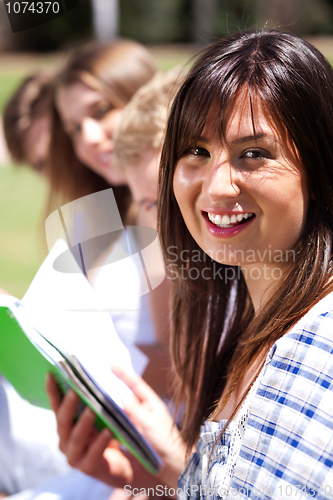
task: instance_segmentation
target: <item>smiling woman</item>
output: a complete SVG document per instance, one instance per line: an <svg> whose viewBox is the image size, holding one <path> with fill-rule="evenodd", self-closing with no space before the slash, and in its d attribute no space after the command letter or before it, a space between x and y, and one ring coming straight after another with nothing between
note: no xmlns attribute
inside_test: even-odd
<svg viewBox="0 0 333 500"><path fill-rule="evenodd" d="M300 491L320 500L326 498L332 476L333 456L333 147L333 71L329 63L312 45L290 34L273 31L237 33L215 43L201 54L178 91L170 113L161 159L158 222L165 259L172 283L171 318L172 322L171 341L173 361L176 374L178 405L185 409L180 438L172 439L162 406L139 380L122 376L134 391L138 409L130 415L142 424L143 432L160 453L164 463L158 476L180 499L285 498ZM121 478L123 484L129 484L128 467L116 468L117 462L107 445L110 436L98 437L88 444L89 426L82 419L72 428L73 411L53 395L63 450L84 470L110 483ZM131 463L130 472L131 487L141 484ZM184 443L191 456L181 475Z"/></svg>
<svg viewBox="0 0 333 500"><path fill-rule="evenodd" d="M201 55L176 96L170 116L161 160L159 206L159 227L166 260L172 247L179 257L173 262L172 299L172 352L178 379L178 401L187 401L182 435L189 450L195 445L197 452L192 456L179 483L183 491L213 491L216 497L228 498L243 489L249 489L249 496L276 498L279 484L299 484L318 493L315 485L328 479L333 458L333 421L326 421L327 409L321 401L332 401L333 346L332 341L333 301L332 295L333 166L333 72L331 66L315 48L295 36L278 32L234 34L215 43ZM183 270L181 255L200 253L202 258L188 261ZM325 391L316 381L330 379ZM199 440L200 426L208 417ZM318 440L318 435L327 431L326 438Z"/></svg>
<svg viewBox="0 0 333 500"><path fill-rule="evenodd" d="M214 260L219 260L218 256L221 249L228 243L228 251L224 253L222 264L241 266L244 273L250 276L250 269L256 267L254 285L247 281L249 291L253 288L258 289L260 281L266 289L269 284L269 276L282 276L275 271L278 266L282 271L287 267L284 256L287 250L293 248L303 231L308 204L308 194L305 170L289 140L285 129L275 124L260 100L253 96L250 102L249 92L241 90L231 105L229 115L226 119L226 128L222 140L216 129L217 118L213 111L208 114L206 123L195 147L186 150L177 163L173 183L174 193L188 229L197 244ZM269 248L273 252L281 252L282 258L279 262L271 261L269 253L264 250ZM251 293L254 310L260 309L261 294L258 302ZM257 258L250 261L246 257L250 248Z"/></svg>
<svg viewBox="0 0 333 500"><path fill-rule="evenodd" d="M94 44L85 46L74 53L56 79L52 123L52 133L49 172L50 184L52 189L49 204L49 210L58 194L67 202L112 186L120 212L124 218L129 205L129 192L112 167L113 135L119 124L122 110L137 90L152 77L156 70L154 61L148 50L137 42L126 40L105 44Z"/></svg>

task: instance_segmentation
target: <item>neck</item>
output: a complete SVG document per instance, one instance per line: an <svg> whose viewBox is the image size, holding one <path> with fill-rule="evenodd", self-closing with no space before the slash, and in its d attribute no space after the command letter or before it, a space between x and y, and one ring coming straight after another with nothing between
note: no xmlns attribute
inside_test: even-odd
<svg viewBox="0 0 333 500"><path fill-rule="evenodd" d="M285 268L275 265L277 264L259 262L241 267L244 278L252 301L255 313L257 315L271 297L279 285L281 281Z"/></svg>

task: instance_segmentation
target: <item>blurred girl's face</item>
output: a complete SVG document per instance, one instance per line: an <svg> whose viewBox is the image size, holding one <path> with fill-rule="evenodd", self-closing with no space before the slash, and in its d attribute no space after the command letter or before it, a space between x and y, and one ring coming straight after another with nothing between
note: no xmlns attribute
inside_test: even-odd
<svg viewBox="0 0 333 500"><path fill-rule="evenodd" d="M304 226L308 204L308 192L306 176L303 166L285 131L276 126L259 100L254 100L252 110L248 96L245 92L238 96L233 104L231 114L226 125L225 140L221 141L215 131L216 115L213 110L209 113L205 127L197 143L188 148L177 163L173 183L175 196L188 229L201 248L216 261L231 265L252 266L260 263L282 269L286 260L286 252L294 247L300 236Z"/></svg>
<svg viewBox="0 0 333 500"><path fill-rule="evenodd" d="M75 153L81 162L101 176L111 184L123 184L123 180L112 168L113 136L120 123L122 111L122 109L116 108L106 99L102 93L88 86L81 82L77 82L67 86L60 87L57 93L56 100L56 105L65 129L72 141Z"/></svg>

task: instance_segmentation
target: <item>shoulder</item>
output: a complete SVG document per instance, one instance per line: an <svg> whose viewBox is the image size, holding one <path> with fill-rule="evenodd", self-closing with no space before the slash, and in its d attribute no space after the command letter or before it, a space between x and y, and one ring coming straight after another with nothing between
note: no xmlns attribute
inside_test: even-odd
<svg viewBox="0 0 333 500"><path fill-rule="evenodd" d="M316 498L321 498L320 485L331 484L333 489L333 328L333 294L329 294L317 304L283 337L274 344L270 352L260 378L252 403L248 422L234 477L234 486L239 488L246 485L247 488L256 487L258 493L253 492L253 498L261 498L268 488L268 496L285 498L287 485L301 485L312 497L316 491Z"/></svg>
<svg viewBox="0 0 333 500"><path fill-rule="evenodd" d="M333 294L329 294L312 308L292 329L272 346L267 359L256 394L256 401L259 414L261 405L267 405L268 401L275 402L275 407L283 408L287 406L295 418L297 413L313 415L313 411L320 413L328 406L333 410ZM331 424L333 429L333 411ZM329 393L329 398L322 399ZM316 410L309 410L314 407Z"/></svg>
<svg viewBox="0 0 333 500"><path fill-rule="evenodd" d="M284 378L288 378L288 386L290 387L291 379L302 378L309 383L328 388L331 384L333 373L333 292L319 302L285 335L276 342L270 350L262 377L262 381L274 387L283 387L286 382ZM327 383L323 382L326 377Z"/></svg>

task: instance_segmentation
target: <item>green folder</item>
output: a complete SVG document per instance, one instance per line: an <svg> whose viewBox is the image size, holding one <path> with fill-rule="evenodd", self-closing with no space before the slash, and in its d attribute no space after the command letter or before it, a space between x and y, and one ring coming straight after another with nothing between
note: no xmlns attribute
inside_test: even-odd
<svg viewBox="0 0 333 500"><path fill-rule="evenodd" d="M159 471L161 463L160 458L131 422L123 411L94 379L92 374L84 367L76 357L63 351L58 348L33 328L21 313L23 307L18 300L12 307L0 306L0 371L9 381L21 396L34 405L49 409L50 407L45 387L46 375L50 372L58 382L60 390L64 393L70 388L74 389L84 404L81 409L87 404L97 415L95 426L100 430L107 426L116 438L153 474Z"/></svg>

